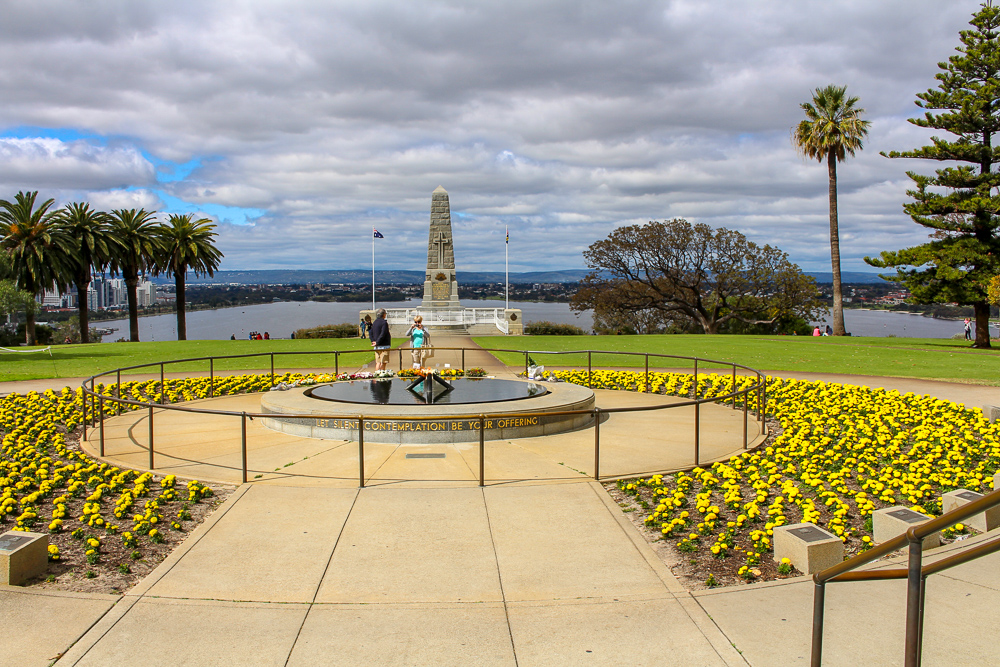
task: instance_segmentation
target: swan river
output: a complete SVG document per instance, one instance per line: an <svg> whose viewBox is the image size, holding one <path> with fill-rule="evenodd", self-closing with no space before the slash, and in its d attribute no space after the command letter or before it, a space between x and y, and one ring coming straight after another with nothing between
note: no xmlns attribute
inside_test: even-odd
<svg viewBox="0 0 1000 667"><path fill-rule="evenodd" d="M229 339L231 335L245 339L251 331L268 332L272 338L288 338L295 329L347 322L356 322L358 312L367 306L363 303L331 303L306 301L302 302L284 302L218 309L187 312L187 339ZM963 321L937 319L901 312L849 309L844 311L847 330L856 336L946 338L963 332ZM521 309L526 323L545 320L576 325L588 331L592 325L591 312L573 313L567 303L511 302L510 307ZM140 341L176 340L176 315L171 313L140 318ZM128 319L96 322L92 326L116 330L102 337L104 343L128 336ZM462 303L465 307L485 308L501 308L504 302L493 300L477 301L467 300ZM379 307L394 308L416 307L419 299L405 302L378 303ZM824 326L830 319L820 322Z"/></svg>

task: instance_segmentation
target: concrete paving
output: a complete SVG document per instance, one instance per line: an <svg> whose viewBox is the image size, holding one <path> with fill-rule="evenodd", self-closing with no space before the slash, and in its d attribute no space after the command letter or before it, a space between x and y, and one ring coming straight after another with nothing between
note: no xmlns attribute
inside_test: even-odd
<svg viewBox="0 0 1000 667"><path fill-rule="evenodd" d="M0 587L5 632L0 635L0 665L94 665L120 664L341 665L483 664L488 665L791 665L808 663L813 586L809 578L689 593L599 484L588 478L593 474L593 430L492 444L486 459L488 485L478 487L478 445L365 446L366 487L358 488L357 443L300 439L265 430L255 421L247 425L251 478L154 571L124 596L65 594ZM930 578L924 665L993 665L992 628L1000 619L1000 553ZM826 664L900 665L904 598L901 581L831 585L827 595ZM602 424L602 474L644 467L681 467L691 465L691 416L677 410L614 416ZM175 419L156 409L157 469L206 480L241 477L239 441L226 417ZM148 464L146 415L133 414L106 424L106 457L142 469ZM703 455L722 459L742 449L742 414L721 406L703 416ZM998 390L933 383L941 396L967 403L992 400ZM652 397L603 391L600 400L640 405ZM254 411L258 396L221 398L229 409ZM924 391L925 383L904 381L894 388ZM443 453L445 458L407 459L407 453ZM888 385L854 377L855 384Z"/></svg>

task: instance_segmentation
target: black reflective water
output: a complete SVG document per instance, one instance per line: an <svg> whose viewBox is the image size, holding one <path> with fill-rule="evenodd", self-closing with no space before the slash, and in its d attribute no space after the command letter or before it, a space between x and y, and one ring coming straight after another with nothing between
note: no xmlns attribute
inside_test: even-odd
<svg viewBox="0 0 1000 667"><path fill-rule="evenodd" d="M413 378L391 378L378 380L354 380L316 386L306 391L306 395L316 399L351 403L393 405L426 405L422 384L418 384L411 392L406 388L413 383ZM548 391L543 384L490 378L459 378L446 381L453 386L454 390L442 393L435 391L434 405L482 403L518 400L545 395Z"/></svg>

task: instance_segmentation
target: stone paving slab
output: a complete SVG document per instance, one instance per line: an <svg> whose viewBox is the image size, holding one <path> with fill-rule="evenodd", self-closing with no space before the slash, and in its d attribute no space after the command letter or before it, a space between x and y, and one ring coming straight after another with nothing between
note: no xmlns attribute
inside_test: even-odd
<svg viewBox="0 0 1000 667"><path fill-rule="evenodd" d="M513 601L549 600L589 598L616 599L666 595L662 581L637 552L598 494L604 492L599 485L582 484L487 487L484 491L506 600Z"/></svg>
<svg viewBox="0 0 1000 667"><path fill-rule="evenodd" d="M0 667L29 667L49 665L69 646L82 636L106 613L115 605L120 596L112 595L76 593L0 586L0 617L3 629L0 633Z"/></svg>
<svg viewBox="0 0 1000 667"><path fill-rule="evenodd" d="M477 488L388 488L364 489L359 495L316 597L318 603L344 602L365 603L399 602L497 602L503 599L482 491Z"/></svg>
<svg viewBox="0 0 1000 667"><path fill-rule="evenodd" d="M453 604L424 604L419 605L376 604L370 605L316 605L312 607L289 659L288 667L311 667L315 665L354 667L358 665L395 665L516 666L503 603Z"/></svg>
<svg viewBox="0 0 1000 667"><path fill-rule="evenodd" d="M210 665L283 666L309 607L301 604L260 604L213 601L143 598L137 602L80 657L68 655L57 664L102 667L113 665Z"/></svg>
<svg viewBox="0 0 1000 667"><path fill-rule="evenodd" d="M271 602L312 602L337 539L357 494L356 490L272 486L268 487L251 487L227 513L225 517L180 558L148 591L149 596Z"/></svg>
<svg viewBox="0 0 1000 667"><path fill-rule="evenodd" d="M736 663L725 660L706 639L678 602L671 598L636 600L577 601L546 604L515 602L509 604L511 633L516 647L519 667L580 664L633 666L641 664L719 666Z"/></svg>

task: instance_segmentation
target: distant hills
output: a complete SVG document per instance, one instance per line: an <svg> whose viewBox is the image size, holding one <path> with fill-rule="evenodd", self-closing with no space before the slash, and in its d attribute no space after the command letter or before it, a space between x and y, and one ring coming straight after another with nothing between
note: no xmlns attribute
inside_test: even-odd
<svg viewBox="0 0 1000 667"><path fill-rule="evenodd" d="M372 278L371 272L363 269L351 270L280 270L217 271L213 278L189 276L188 284L295 284L316 283L369 284ZM509 277L511 283L555 283L578 282L589 272L585 269L552 271L512 272ZM425 273L421 271L387 270L376 270L376 281L380 284L419 284L423 282ZM460 284L504 283L504 272L468 272L458 271L457 277ZM884 282L877 274L861 272L842 272L842 282L853 284L871 284ZM819 283L832 283L832 272L806 272ZM161 276L153 280L160 283L173 283L172 277Z"/></svg>
<svg viewBox="0 0 1000 667"><path fill-rule="evenodd" d="M216 284L223 283L258 284L296 284L315 283L370 284L372 277L371 270L289 270L217 271L214 277L189 277L188 284ZM510 273L510 283L556 283L575 282L581 280L589 271L577 270L525 272ZM376 270L376 281L380 284L423 284L425 271ZM504 272L469 272L457 271L457 277L460 284L504 283ZM172 283L172 277L161 276L153 282Z"/></svg>

